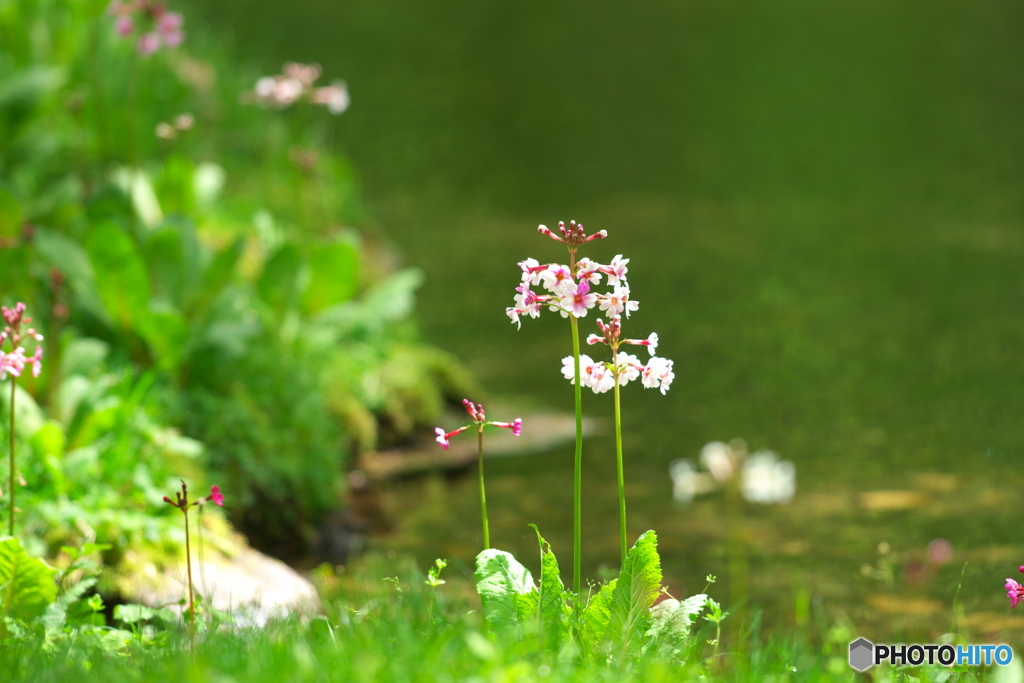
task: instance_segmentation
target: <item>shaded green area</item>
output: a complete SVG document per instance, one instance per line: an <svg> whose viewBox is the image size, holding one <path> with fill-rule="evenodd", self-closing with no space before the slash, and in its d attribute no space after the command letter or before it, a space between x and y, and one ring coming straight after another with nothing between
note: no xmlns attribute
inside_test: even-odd
<svg viewBox="0 0 1024 683"><path fill-rule="evenodd" d="M601 261L619 252L631 259L630 281L641 308L626 329L660 334L659 354L675 360L678 379L667 397L630 390L623 396L631 530L658 528L670 572L690 588L709 570L724 573L722 501L713 497L687 508L672 507L667 467L674 457L695 457L706 441L743 436L753 448L771 448L797 464L798 496L789 509L748 508L754 599L785 608L799 585L886 629L897 619L865 604L880 587L857 572L878 559L877 543L888 540L902 554L897 577L933 537L949 538L957 550L954 565L970 559L962 598L971 610L1006 611L999 587L1017 561L1019 433L1023 286L1019 276L1024 237L1021 46L1016 34L1023 10L1017 2L814 2L523 2L510 5L445 1L420 6L386 1L261 6L230 0L200 8L222 26L240 52L269 72L285 59L314 59L349 80L354 105L338 138L359 166L373 213L426 276L421 317L429 337L466 359L495 394L525 394L567 412L572 393L558 372L570 335L560 319L528 321L518 333L501 313L511 303L520 259L562 260L558 246L535 235L535 225L573 218L611 235L587 254ZM570 546L571 449L488 467L493 541L522 557L532 539L525 523L538 521L558 552ZM425 562L439 550L468 559L477 547L471 486L396 487L394 504L407 515L396 546L415 549ZM585 453L585 556L614 565L612 446L596 438ZM863 491L896 488L923 492L926 504L897 511L871 510L858 497ZM899 592L950 601L960 570L948 565L926 589L900 582ZM954 475L942 491L921 484L922 472ZM610 415L610 397L588 398L589 415Z"/></svg>

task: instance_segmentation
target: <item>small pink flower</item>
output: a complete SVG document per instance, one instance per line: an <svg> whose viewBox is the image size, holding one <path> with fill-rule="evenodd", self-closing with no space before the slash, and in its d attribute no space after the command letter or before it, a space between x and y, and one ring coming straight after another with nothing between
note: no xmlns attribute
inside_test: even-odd
<svg viewBox="0 0 1024 683"><path fill-rule="evenodd" d="M157 28L161 34L166 34L176 32L180 30L184 21L181 14L174 12L166 12L159 17L157 24Z"/></svg>
<svg viewBox="0 0 1024 683"><path fill-rule="evenodd" d="M1011 608L1015 608L1024 596L1024 586L1019 585L1014 579L1007 578L1004 586L1006 590L1011 604Z"/></svg>
<svg viewBox="0 0 1024 683"><path fill-rule="evenodd" d="M610 265L601 270L608 275L608 285L614 287L625 286L625 277L628 269L625 265L629 263L629 259L623 259L621 254L616 255Z"/></svg>
<svg viewBox="0 0 1024 683"><path fill-rule="evenodd" d="M476 422L482 422L486 420L484 408L483 408L482 404L475 404L467 399L463 399L463 405L472 419Z"/></svg>
<svg viewBox="0 0 1024 683"><path fill-rule="evenodd" d="M512 429L514 436L519 436L522 428L522 422L521 418L517 418L512 423L504 422L492 422L488 424L501 428L505 428Z"/></svg>
<svg viewBox="0 0 1024 683"><path fill-rule="evenodd" d="M561 297L571 296L577 287L573 280L571 273L567 266L554 264L540 274L544 287L553 293Z"/></svg>
<svg viewBox="0 0 1024 683"><path fill-rule="evenodd" d="M148 56L153 54L160 48L160 38L155 32L149 32L142 35L139 39L136 48L140 56Z"/></svg>
<svg viewBox="0 0 1024 683"><path fill-rule="evenodd" d="M41 346L37 346L35 353L31 358L26 359L26 362L31 362L33 366L33 377L39 377L42 367L43 348Z"/></svg>
<svg viewBox="0 0 1024 683"><path fill-rule="evenodd" d="M211 492L209 498L211 500L218 506L223 506L223 502L224 498L220 490L219 486L211 486Z"/></svg>
<svg viewBox="0 0 1024 683"><path fill-rule="evenodd" d="M446 434L442 428L435 428L436 440L446 451L450 444L450 438L464 431L469 427L464 426Z"/></svg>
<svg viewBox="0 0 1024 683"><path fill-rule="evenodd" d="M593 308L597 301L597 295L590 293L590 287L588 282L584 281L579 283L575 290L571 295L563 297L560 302L562 307L562 314L565 318L569 313L578 318L586 316L588 309Z"/></svg>
<svg viewBox="0 0 1024 683"><path fill-rule="evenodd" d="M115 28L118 35L122 37L127 37L134 31L134 22L132 18L128 16L119 16L116 22Z"/></svg>

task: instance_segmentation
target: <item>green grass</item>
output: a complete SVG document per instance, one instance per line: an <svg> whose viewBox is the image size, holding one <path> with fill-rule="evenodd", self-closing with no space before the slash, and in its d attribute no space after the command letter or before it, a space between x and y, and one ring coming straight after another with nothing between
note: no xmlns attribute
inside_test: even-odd
<svg viewBox="0 0 1024 683"><path fill-rule="evenodd" d="M314 574L324 599L324 614L305 618L294 616L271 622L262 627L221 626L198 638L194 656L190 654L184 629L129 638L125 646L112 653L93 646L94 637L58 638L47 646L36 635L9 642L0 651L0 667L11 681L117 680L122 681L533 681L676 681L717 680L762 681L814 681L851 680L854 672L847 666L847 645L855 636L851 627L841 621L828 623L814 616L801 628L764 634L756 611L746 626L727 636L717 649L712 643L715 633L712 623L699 624L682 659L642 656L587 665L573 651L543 652L523 643L501 641L488 631L468 576L454 575L436 589L425 585L425 575L408 560L369 556L353 572L337 574L325 567ZM897 670L879 666L871 671L874 680L984 680L985 671L953 671L938 667Z"/></svg>

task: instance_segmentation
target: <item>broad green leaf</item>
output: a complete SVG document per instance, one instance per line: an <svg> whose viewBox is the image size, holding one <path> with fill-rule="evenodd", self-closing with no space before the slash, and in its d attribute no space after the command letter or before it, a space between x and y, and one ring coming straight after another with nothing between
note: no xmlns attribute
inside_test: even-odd
<svg viewBox="0 0 1024 683"><path fill-rule="evenodd" d="M141 170L122 167L113 172L112 179L130 198L131 203L139 220L148 228L153 228L159 225L163 220L163 212L148 174Z"/></svg>
<svg viewBox="0 0 1024 683"><path fill-rule="evenodd" d="M78 299L78 304L87 310L89 314L108 324L111 322L104 307L99 294L94 270L88 253L79 243L56 231L43 227L37 227L33 242L40 258L47 265L60 271L65 278L68 286Z"/></svg>
<svg viewBox="0 0 1024 683"><path fill-rule="evenodd" d="M110 345L102 340L88 337L77 337L72 339L64 350L61 359L61 376L66 378L76 375L84 377L92 377L106 370L104 363L110 351Z"/></svg>
<svg viewBox="0 0 1024 683"><path fill-rule="evenodd" d="M608 624L611 617L610 607L612 600L612 596L619 579L613 579L609 583L602 585L598 593L589 600L583 614L583 623L581 631L581 638L584 651L592 655L601 646L608 628Z"/></svg>
<svg viewBox="0 0 1024 683"><path fill-rule="evenodd" d="M651 608L651 625L645 636L645 651L652 647L656 649L662 649L675 654L688 639L693 620L704 608L708 599L707 594L697 594L681 602L672 598L664 600Z"/></svg>
<svg viewBox="0 0 1024 683"><path fill-rule="evenodd" d="M4 189L0 188L0 236L6 239L15 239L20 237L22 229L23 217L23 209L12 194Z"/></svg>
<svg viewBox="0 0 1024 683"><path fill-rule="evenodd" d="M311 314L346 301L352 298L356 291L358 280L359 255L355 246L349 239L314 246L309 256L310 280L303 297L303 306L305 313Z"/></svg>
<svg viewBox="0 0 1024 683"><path fill-rule="evenodd" d="M545 649L558 651L568 633L568 623L571 612L561 578L558 563L549 543L542 537L537 526L531 524L536 533L541 552L541 577L538 600L538 614Z"/></svg>
<svg viewBox="0 0 1024 683"><path fill-rule="evenodd" d="M195 271L186 267L182 239L177 230L171 227L163 227L149 234L146 239L143 250L148 268L153 300L162 302L167 305L177 306L181 300L181 294L189 278L194 277Z"/></svg>
<svg viewBox="0 0 1024 683"><path fill-rule="evenodd" d="M149 285L144 262L140 257L131 238L114 224L106 222L95 226L87 238L87 249L94 272L103 273L96 281L101 300L112 320L124 331L136 329L147 314L149 299Z"/></svg>
<svg viewBox="0 0 1024 683"><path fill-rule="evenodd" d="M17 538L3 537L0 541L0 600L3 615L28 621L43 614L44 610L57 599L57 588L54 578L56 571L40 559L28 556Z"/></svg>
<svg viewBox="0 0 1024 683"><path fill-rule="evenodd" d="M298 247L293 244L285 244L275 252L267 262L261 277L257 285L257 291L260 297L277 316L281 317L296 305L299 297L302 260Z"/></svg>
<svg viewBox="0 0 1024 683"><path fill-rule="evenodd" d="M15 386L15 428L16 434L25 439L30 439L42 428L46 420L42 410L33 396L20 385ZM10 390L6 382L0 394L0 406L5 420L9 419Z"/></svg>
<svg viewBox="0 0 1024 683"><path fill-rule="evenodd" d="M521 618L536 614L536 589L531 573L513 557L510 553L493 549L487 549L478 554L476 561L477 590L481 597L486 618L497 631L504 633L517 632L522 622Z"/></svg>
<svg viewBox="0 0 1024 683"><path fill-rule="evenodd" d="M236 266L243 250L244 240L238 238L235 242L217 252L210 261L203 273L201 284L189 311L197 313L209 309L220 293L231 283L236 271Z"/></svg>
<svg viewBox="0 0 1024 683"><path fill-rule="evenodd" d="M158 309L151 311L139 320L138 333L145 339L153 353L154 361L157 367L165 371L170 371L178 367L186 338L189 332L188 324L181 313L169 307L162 306Z"/></svg>
<svg viewBox="0 0 1024 683"><path fill-rule="evenodd" d="M632 642L636 642L646 632L647 622L650 618L649 610L660 592L662 576L657 548L657 539L654 531L646 531L628 552L612 597L610 608L611 613L608 628L608 637L614 641L620 642L624 649Z"/></svg>

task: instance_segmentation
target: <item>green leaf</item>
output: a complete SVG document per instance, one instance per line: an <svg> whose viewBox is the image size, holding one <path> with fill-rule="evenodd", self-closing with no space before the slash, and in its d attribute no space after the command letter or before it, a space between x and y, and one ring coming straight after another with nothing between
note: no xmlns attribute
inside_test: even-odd
<svg viewBox="0 0 1024 683"><path fill-rule="evenodd" d="M80 244L60 233L44 227L37 227L33 242L40 258L47 265L60 271L66 279L68 286L78 299L78 303L92 315L107 324L111 322L100 298L95 275L89 255Z"/></svg>
<svg viewBox="0 0 1024 683"><path fill-rule="evenodd" d="M602 585L598 593L589 600L583 614L583 623L581 631L581 638L584 651L591 656L599 649L603 642L611 615L611 608L612 596L619 579L614 579L608 583Z"/></svg>
<svg viewBox="0 0 1024 683"><path fill-rule="evenodd" d="M177 306L181 299L181 294L188 281L197 271L186 267L182 240L177 230L170 227L164 227L153 232L147 237L143 248L149 275L154 301L160 301L168 305Z"/></svg>
<svg viewBox="0 0 1024 683"><path fill-rule="evenodd" d="M478 554L476 561L477 590L481 597L486 618L499 633L507 634L516 633L521 634L521 626L525 618L536 617L537 603L536 587L530 572L513 557L510 553L493 549L487 549Z"/></svg>
<svg viewBox="0 0 1024 683"><path fill-rule="evenodd" d="M244 240L239 238L230 245L217 252L204 270L201 284L194 300L193 306L196 313L209 309L217 297L231 282L235 274L235 269L244 247Z"/></svg>
<svg viewBox="0 0 1024 683"><path fill-rule="evenodd" d="M129 624L138 624L147 621L151 621L155 619L168 623L175 623L178 619L177 615L168 608L159 608L155 609L139 604L133 604L129 603L115 606L113 614L114 620Z"/></svg>
<svg viewBox="0 0 1024 683"><path fill-rule="evenodd" d="M661 589L662 576L657 548L657 539L654 531L646 531L629 551L612 595L610 607L611 614L608 626L608 638L620 642L624 650L632 642L637 642L646 631L647 623L650 619L649 609L653 604Z"/></svg>
<svg viewBox="0 0 1024 683"><path fill-rule="evenodd" d="M22 225L24 218L22 207L11 193L0 187L0 237L17 240L20 236L22 231Z"/></svg>
<svg viewBox="0 0 1024 683"><path fill-rule="evenodd" d="M146 315L149 301L149 284L144 262L140 257L131 238L114 224L105 222L94 227L88 237L86 246L94 272L103 273L103 277L97 278L96 283L102 302L111 319L124 331L134 330Z"/></svg>
<svg viewBox="0 0 1024 683"><path fill-rule="evenodd" d="M302 261L298 247L293 244L285 244L275 252L267 262L261 277L257 285L257 291L260 297L270 308L274 314L280 317L290 310L297 302L300 289L300 273Z"/></svg>
<svg viewBox="0 0 1024 683"><path fill-rule="evenodd" d="M303 308L308 315L346 301L354 296L358 282L359 255L355 246L349 239L314 246L309 256L310 279L303 298Z"/></svg>
<svg viewBox="0 0 1024 683"><path fill-rule="evenodd" d="M688 638L694 617L702 611L707 603L708 598L707 594L697 594L681 602L672 598L664 600L651 608L651 625L645 636L645 652L651 648L664 650L677 655Z"/></svg>
<svg viewBox="0 0 1024 683"><path fill-rule="evenodd" d="M538 601L538 610L544 649L558 651L568 633L568 625L571 612L561 578L558 563L549 543L541 535L536 524L530 524L536 533L541 552L541 577Z"/></svg>
<svg viewBox="0 0 1024 683"><path fill-rule="evenodd" d="M56 571L40 559L28 556L17 538L3 537L0 541L0 601L2 605L3 615L28 621L43 614L47 607L55 601L57 596L57 588L54 578Z"/></svg>

